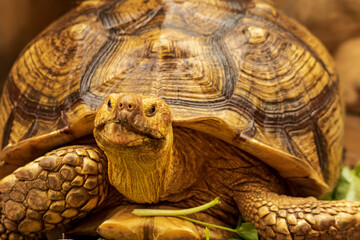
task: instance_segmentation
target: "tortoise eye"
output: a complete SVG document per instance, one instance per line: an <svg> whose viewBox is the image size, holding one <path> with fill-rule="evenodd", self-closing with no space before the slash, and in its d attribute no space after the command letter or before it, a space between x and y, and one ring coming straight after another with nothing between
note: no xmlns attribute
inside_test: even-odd
<svg viewBox="0 0 360 240"><path fill-rule="evenodd" d="M110 99L107 104L108 106L108 108L112 108L112 104Z"/></svg>
<svg viewBox="0 0 360 240"><path fill-rule="evenodd" d="M146 115L146 116L151 117L155 115L156 111L156 107L157 106L153 105L147 110Z"/></svg>

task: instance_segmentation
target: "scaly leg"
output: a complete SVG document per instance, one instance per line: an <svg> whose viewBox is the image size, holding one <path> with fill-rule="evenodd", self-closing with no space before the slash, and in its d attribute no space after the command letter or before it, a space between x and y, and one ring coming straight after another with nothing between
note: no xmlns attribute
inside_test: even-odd
<svg viewBox="0 0 360 240"><path fill-rule="evenodd" d="M291 197L270 192L253 192L242 194L237 196L237 202L245 220L253 222L258 230L259 234L265 239L347 239L351 240L360 239L360 202L338 201L321 201L312 197L304 198Z"/></svg>
<svg viewBox="0 0 360 240"><path fill-rule="evenodd" d="M0 239L12 239L35 238L41 233L83 217L90 211L101 203L106 198L108 186L105 155L95 146L68 146L53 151L16 170L13 174L11 174L0 181L0 202L1 206Z"/></svg>

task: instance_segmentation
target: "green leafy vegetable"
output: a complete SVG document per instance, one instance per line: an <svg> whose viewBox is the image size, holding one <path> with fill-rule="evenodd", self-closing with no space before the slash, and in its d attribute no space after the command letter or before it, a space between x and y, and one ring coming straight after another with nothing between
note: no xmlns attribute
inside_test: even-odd
<svg viewBox="0 0 360 240"><path fill-rule="evenodd" d="M343 167L341 171L341 173L337 186L334 191L333 194L333 200L339 200L343 199L351 201L360 201L360 161L353 170L351 170L347 167Z"/></svg>
<svg viewBox="0 0 360 240"><path fill-rule="evenodd" d="M249 222L244 222L246 223L242 223L239 227L235 229L236 233L242 238L246 240L258 240L258 234L256 229L254 225L255 224L253 224Z"/></svg>
<svg viewBox="0 0 360 240"><path fill-rule="evenodd" d="M240 217L236 228L235 231L239 236L239 238L232 238L227 240L258 240L258 235L257 231L255 227L252 223L248 222L243 222L241 217Z"/></svg>
<svg viewBox="0 0 360 240"><path fill-rule="evenodd" d="M233 232L239 235L239 239L248 240L258 240L258 236L257 231L255 227L252 223L247 222L243 223L241 218L239 221L238 226L234 229L204 222L184 216L186 215L203 211L220 203L219 196L212 201L203 205L196 207L187 209L175 210L153 209L134 209L132 213L139 216L172 216L180 218L200 225L206 226L206 239L210 239L210 232L208 227L216 228L228 231Z"/></svg>

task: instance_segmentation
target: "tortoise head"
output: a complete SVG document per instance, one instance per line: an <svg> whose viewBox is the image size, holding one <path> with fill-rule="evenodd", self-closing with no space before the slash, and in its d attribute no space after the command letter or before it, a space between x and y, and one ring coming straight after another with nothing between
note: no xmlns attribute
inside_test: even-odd
<svg viewBox="0 0 360 240"><path fill-rule="evenodd" d="M108 159L108 173L110 182L118 191L131 200L141 203L153 203L159 201L159 196L166 187L167 179L170 172L170 168L172 157L172 152L173 134L171 120L171 114L169 106L160 98L137 95L138 94L111 94L100 107L97 113L95 120L94 136L98 145L105 153Z"/></svg>

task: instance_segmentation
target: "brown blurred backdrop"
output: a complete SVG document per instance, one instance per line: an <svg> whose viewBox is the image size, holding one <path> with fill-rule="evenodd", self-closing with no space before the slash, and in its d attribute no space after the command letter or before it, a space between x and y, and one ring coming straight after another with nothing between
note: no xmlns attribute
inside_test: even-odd
<svg viewBox="0 0 360 240"><path fill-rule="evenodd" d="M341 43L347 40L360 35L360 0L274 0L277 7L290 16L296 19L305 26L326 45L331 53L335 53Z"/></svg>
<svg viewBox="0 0 360 240"><path fill-rule="evenodd" d="M66 12L67 10L76 5L76 0L0 0L0 90L13 63L20 52L30 40L34 38L38 33L53 21Z"/></svg>

